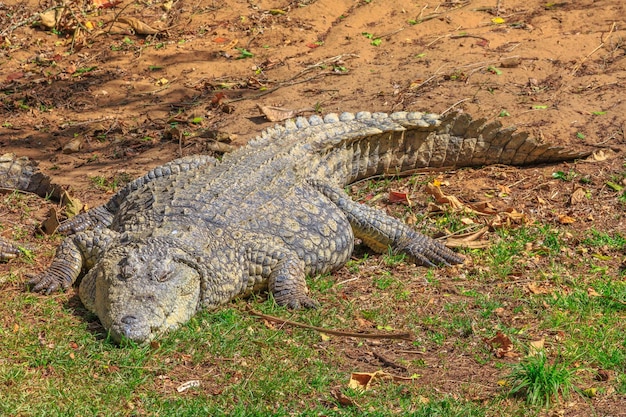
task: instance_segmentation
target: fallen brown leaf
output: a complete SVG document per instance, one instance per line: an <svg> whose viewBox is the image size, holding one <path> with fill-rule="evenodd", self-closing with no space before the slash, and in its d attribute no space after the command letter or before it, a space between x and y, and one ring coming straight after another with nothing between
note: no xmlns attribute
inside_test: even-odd
<svg viewBox="0 0 626 417"><path fill-rule="evenodd" d="M529 349L528 356L535 356L541 352L544 348L545 340L546 339L542 338L541 339L529 342Z"/></svg>
<svg viewBox="0 0 626 417"><path fill-rule="evenodd" d="M453 209L460 210L465 208L465 206L457 197L453 196L449 196L443 193L440 188L436 183L430 183L426 185L425 193L432 195L439 204L449 204Z"/></svg>
<svg viewBox="0 0 626 417"><path fill-rule="evenodd" d="M574 190L574 191L570 197L569 203L570 205L574 205L578 204L586 199L587 193L587 192L583 187L579 187Z"/></svg>
<svg viewBox="0 0 626 417"><path fill-rule="evenodd" d="M509 357L509 358L518 356L518 354L513 351L513 345L510 339L502 332L498 331L495 337L491 339L482 338L488 344L490 348L494 353L497 358Z"/></svg>
<svg viewBox="0 0 626 417"><path fill-rule="evenodd" d="M136 34L143 35L153 35L159 33L159 31L153 28L139 20L135 18L126 16L122 16L117 19L118 22L124 23L128 25L133 29Z"/></svg>
<svg viewBox="0 0 626 417"><path fill-rule="evenodd" d="M293 109L289 109L280 107L270 106L264 106L257 104L257 106L259 109L269 121L278 122L293 118L302 113L310 111L315 111L311 108Z"/></svg>
<svg viewBox="0 0 626 417"><path fill-rule="evenodd" d="M527 286L528 290L532 293L537 295L544 294L549 294L553 292L553 288L548 288L544 286L541 286L536 283L532 282L531 282L527 284Z"/></svg>
<svg viewBox="0 0 626 417"><path fill-rule="evenodd" d="M374 382L381 380L389 380L399 382L407 382L414 381L416 378L408 377L403 377L390 374L383 371L377 371L373 373L359 372L353 372L347 387L357 390L369 390Z"/></svg>
<svg viewBox="0 0 626 417"><path fill-rule="evenodd" d="M60 224L56 210L53 206L49 210L47 218L44 220L40 226L41 231L47 235L51 235L56 232Z"/></svg>
<svg viewBox="0 0 626 417"><path fill-rule="evenodd" d="M87 211L87 206L80 201L77 197L72 197L65 189L61 197L61 202L65 207L65 214L67 218L71 218L79 214L84 211Z"/></svg>
<svg viewBox="0 0 626 417"><path fill-rule="evenodd" d="M338 389L333 389L335 390L331 390L331 395L339 404L343 406L358 407L358 404L353 400L345 395Z"/></svg>
<svg viewBox="0 0 626 417"><path fill-rule="evenodd" d="M399 203L408 205L409 207L411 206L411 202L407 195L408 194L403 192L389 191L389 194L388 198L389 202L394 203Z"/></svg>

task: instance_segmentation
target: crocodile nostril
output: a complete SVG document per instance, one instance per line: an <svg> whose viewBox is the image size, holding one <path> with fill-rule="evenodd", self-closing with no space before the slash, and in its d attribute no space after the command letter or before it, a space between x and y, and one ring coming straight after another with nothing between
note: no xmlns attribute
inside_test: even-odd
<svg viewBox="0 0 626 417"><path fill-rule="evenodd" d="M121 320L121 322L125 324L130 325L134 324L137 320L137 319L135 316L131 315L126 315L128 316L124 316Z"/></svg>

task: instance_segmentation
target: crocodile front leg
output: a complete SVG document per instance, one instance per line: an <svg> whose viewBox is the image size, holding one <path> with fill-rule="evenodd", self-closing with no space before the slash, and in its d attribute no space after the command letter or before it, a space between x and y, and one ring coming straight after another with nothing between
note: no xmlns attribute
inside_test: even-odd
<svg viewBox="0 0 626 417"><path fill-rule="evenodd" d="M14 245L8 241L0 237L0 261L7 261L10 259L17 257L20 253L19 249Z"/></svg>
<svg viewBox="0 0 626 417"><path fill-rule="evenodd" d="M106 248L111 240L118 235L117 233L105 228L106 229L98 229L77 233L66 238L58 248L53 261L49 268L44 272L32 278L27 282L32 292L40 292L49 294L60 289L67 289L77 280L83 270L91 268Z"/></svg>
<svg viewBox="0 0 626 417"><path fill-rule="evenodd" d="M364 243L374 250L384 252L389 245L394 251L406 254L411 262L424 266L449 265L463 263L464 258L433 239L415 231L411 228L397 219L387 215L378 210L362 204L355 203L341 188L330 185L321 181L310 181L311 185L327 197L345 213L353 229L355 236L362 239Z"/></svg>
<svg viewBox="0 0 626 417"><path fill-rule="evenodd" d="M277 304L291 309L312 308L317 308L320 304L308 295L308 289L305 278L305 262L297 257L296 253L286 250L277 250L269 251L257 248L258 249L248 251L249 270L249 274L253 281L255 276L260 277L260 281L265 281L270 292L273 296Z"/></svg>

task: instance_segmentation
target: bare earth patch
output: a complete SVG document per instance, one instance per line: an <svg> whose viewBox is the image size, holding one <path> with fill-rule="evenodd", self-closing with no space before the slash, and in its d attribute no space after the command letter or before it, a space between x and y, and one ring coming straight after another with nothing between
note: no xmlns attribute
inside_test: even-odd
<svg viewBox="0 0 626 417"><path fill-rule="evenodd" d="M0 154L11 152L38 160L43 171L92 208L108 199L117 186L169 160L193 153L218 153L242 145L271 124L258 106L274 106L308 115L315 113L412 110L442 113L454 108L530 132L542 141L568 147L600 151L588 160L525 168L501 166L425 173L415 177L353 185L356 200L382 208L432 234L487 225L486 248L464 251L469 261L461 267L430 271L358 252L352 264L310 285L323 308L317 313L296 313L296 319L355 330L412 329L416 341L369 341L332 337L328 340L246 317L242 335L257 332L255 326L286 333L287 344L311 343L317 360L331 363L339 374L329 385L342 390L351 372L381 370L406 377L417 375L415 384L404 384L397 404L380 404L380 412L405 410L403 396L418 405L421 397L442 395L484 406L497 402L499 408L488 408L487 415L524 414L523 400L500 397L507 365L520 360L529 341L544 339L554 356L570 336L556 322L544 323L538 309L565 309L560 302L602 274L623 285L626 247L588 242L599 233L626 237L626 101L626 5L621 0L558 2L527 0L452 1L433 4L404 0L347 0L190 2L186 0L143 3L122 2L113 7L95 8L91 2L72 2L55 29L31 25L31 18L54 4L30 1L0 3ZM55 204L30 195L0 195L0 236L21 242L34 253L33 261L23 257L0 265L0 304L23 298L22 311L2 310L1 334L18 334L27 325L44 351L50 343L39 326L54 325L55 314L65 314L67 338L81 323L95 339L104 338L96 320L82 309L73 290L48 300L24 292L25 274L40 271L48 265L60 238L36 236L35 229ZM150 415L150 404L142 404L147 391L182 402L224 396L228 411L240 403L229 386L245 388L261 375L251 371L268 352L260 345L242 354L215 353L200 359L188 340L176 352L159 352L142 364L154 378L142 380L116 413L123 415ZM592 371L581 373L581 388L597 387L598 394L584 399L576 394L552 411L569 416L626 415L626 364L622 361L596 381L598 362L583 356L580 361ZM489 202L492 214L438 212L424 186L433 181L466 204ZM527 241L501 272L487 257L497 257L494 246L520 228L539 229L540 241ZM497 358L489 343L499 329L514 329L515 355ZM320 404L340 410L336 397L312 391L290 401L304 409ZM36 378L54 371L49 365L14 363L0 358L0 368L25 367ZM612 305L611 315L624 318L625 290L614 299L588 292ZM104 355L97 378L114 378L117 371ZM154 29L155 34L141 35L130 29L129 17ZM176 389L183 381L202 380L202 387L178 393ZM389 190L406 195L411 204L389 201ZM0 391L21 389L4 381ZM38 380L31 389L37 392L46 384ZM232 306L243 311L246 302L239 301ZM553 235L559 244L546 241Z"/></svg>

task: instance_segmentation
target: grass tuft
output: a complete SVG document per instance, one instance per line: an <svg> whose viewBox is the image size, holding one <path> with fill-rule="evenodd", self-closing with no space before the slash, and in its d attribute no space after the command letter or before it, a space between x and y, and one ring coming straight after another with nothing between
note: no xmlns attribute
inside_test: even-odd
<svg viewBox="0 0 626 417"><path fill-rule="evenodd" d="M508 377L511 387L508 395L521 395L525 396L526 403L533 406L550 407L555 401L559 402L559 395L566 400L575 389L574 383L576 370L569 368L567 364L556 360L550 363L547 358L544 351L540 351L535 355L526 357L517 364L512 365L512 370Z"/></svg>

